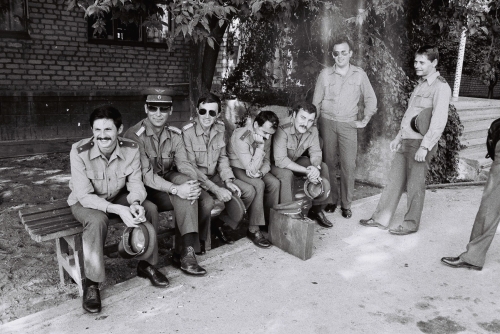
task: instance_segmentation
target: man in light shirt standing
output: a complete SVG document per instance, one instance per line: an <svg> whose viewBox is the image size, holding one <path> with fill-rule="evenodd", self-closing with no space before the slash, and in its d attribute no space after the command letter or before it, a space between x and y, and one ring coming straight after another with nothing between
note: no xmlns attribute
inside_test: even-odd
<svg viewBox="0 0 500 334"><path fill-rule="evenodd" d="M325 211L330 213L335 211L340 197L342 216L349 219L352 215L351 206L354 189L357 151L357 129L365 127L377 109L377 98L365 72L359 67L350 64L350 60L353 54L351 42L345 37L341 37L333 42L333 49L332 54L336 65L322 69L317 80L312 103L317 107L319 133L324 142L323 149L323 160L328 167L330 178L332 203L326 205ZM364 104L364 119L358 122L358 104L361 99ZM340 159L340 192L337 180L337 164Z"/></svg>
<svg viewBox="0 0 500 334"><path fill-rule="evenodd" d="M431 158L437 151L438 143L447 122L449 104L451 96L451 89L447 82L436 70L439 58L438 47L425 45L416 50L414 65L419 81L410 98L408 106L401 123L401 127L396 137L390 144L391 150L396 152L391 166L389 183L384 189L377 207L371 218L360 220L360 225L387 229L401 197L402 193L406 190L407 194L407 205L408 209L402 222L388 231L399 236L417 232L420 222L424 203L425 191L425 178ZM418 132L412 120L424 110L430 108L432 111L429 127L424 136Z"/></svg>

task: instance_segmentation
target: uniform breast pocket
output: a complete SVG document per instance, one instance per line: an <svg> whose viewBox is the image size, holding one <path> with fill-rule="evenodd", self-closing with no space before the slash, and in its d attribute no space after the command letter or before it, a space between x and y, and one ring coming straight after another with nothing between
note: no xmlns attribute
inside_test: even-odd
<svg viewBox="0 0 500 334"><path fill-rule="evenodd" d="M162 157L163 167L164 171L168 171L172 166L174 161L175 155L175 153L173 152L164 152L162 153Z"/></svg>
<svg viewBox="0 0 500 334"><path fill-rule="evenodd" d="M359 87L360 85L360 81L359 79L355 77L352 77L348 79L348 84L354 88Z"/></svg>
<svg viewBox="0 0 500 334"><path fill-rule="evenodd" d="M433 93L429 92L425 92L427 93L422 93L422 94L417 96L418 100L417 102L418 104L417 106L425 108L432 107L433 105Z"/></svg>
<svg viewBox="0 0 500 334"><path fill-rule="evenodd" d="M218 158L220 154L221 149L227 145L223 142L217 142L212 145L212 157L213 155L214 159L218 159Z"/></svg>
<svg viewBox="0 0 500 334"><path fill-rule="evenodd" d="M207 147L204 145L193 145L193 152L194 150L197 165L206 165L207 161Z"/></svg>
<svg viewBox="0 0 500 334"><path fill-rule="evenodd" d="M120 169L115 172L116 178L116 185L117 189L120 189L125 186L127 179L127 177L131 175L133 172L133 168L129 166L123 169Z"/></svg>
<svg viewBox="0 0 500 334"><path fill-rule="evenodd" d="M94 188L94 192L98 195L107 193L107 184L105 179L104 178L104 173L103 171L91 170L87 170L86 173L88 179L89 179L92 184Z"/></svg>
<svg viewBox="0 0 500 334"><path fill-rule="evenodd" d="M329 84L325 87L326 95L327 95L326 98L332 98L339 94L340 90L340 84L336 82L334 82Z"/></svg>

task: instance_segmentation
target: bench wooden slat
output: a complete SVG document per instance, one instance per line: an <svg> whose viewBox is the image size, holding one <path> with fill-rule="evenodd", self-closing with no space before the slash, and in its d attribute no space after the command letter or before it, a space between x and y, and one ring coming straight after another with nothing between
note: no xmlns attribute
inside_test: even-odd
<svg viewBox="0 0 500 334"><path fill-rule="evenodd" d="M29 230L30 234L35 235L44 235L64 230L70 228L81 226L83 230L83 228L82 224L78 222L65 222L67 223L63 223L56 225L51 225L37 228Z"/></svg>
<svg viewBox="0 0 500 334"><path fill-rule="evenodd" d="M66 230L55 232L50 234L42 235L34 235L30 233L30 235L34 241L40 242L45 241L61 238L67 236L69 236L80 233L83 231L83 227L80 223L80 226L74 227Z"/></svg>
<svg viewBox="0 0 500 334"><path fill-rule="evenodd" d="M29 216L37 213L41 213L60 209L64 209L69 207L66 201L64 200L60 200L52 203L34 206L34 207L25 208L25 209L19 211L19 215L22 216Z"/></svg>
<svg viewBox="0 0 500 334"><path fill-rule="evenodd" d="M59 222L73 222L77 221L71 214L67 214L69 215L60 216L49 219L38 220L25 223L25 227L28 229L36 228L40 226L57 225L61 223Z"/></svg>
<svg viewBox="0 0 500 334"><path fill-rule="evenodd" d="M47 212L37 213L27 216L23 214L21 218L22 222L25 224L33 221L48 220L52 219L53 218L64 216L72 216L71 210L68 208L64 209L54 210Z"/></svg>

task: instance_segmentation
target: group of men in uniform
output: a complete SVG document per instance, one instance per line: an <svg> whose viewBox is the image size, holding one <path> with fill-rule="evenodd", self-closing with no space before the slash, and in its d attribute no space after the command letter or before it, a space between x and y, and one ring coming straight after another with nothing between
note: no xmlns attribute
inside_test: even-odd
<svg viewBox="0 0 500 334"><path fill-rule="evenodd" d="M212 93L201 95L196 106L196 117L181 129L168 125L167 121L173 110L172 98L159 92L147 96L144 111L147 117L128 129L121 138L123 127L120 112L111 106L96 108L89 118L94 137L74 143L70 154L71 174L69 204L74 217L83 224L84 280L83 308L90 313L100 312L101 306L98 284L104 280L103 248L110 216L117 215L129 228L148 223L151 238L147 250L138 254L137 276L148 278L154 286L164 288L169 285L168 279L154 267L158 260L156 233L158 229L158 212L174 210L176 234L173 261L185 274L204 275L207 271L197 263L196 255L204 253L208 233L212 232L224 243L233 243L221 228L224 222L236 227L245 210L249 221L247 236L257 247L268 248L272 245L260 228L269 223L270 210L275 204L293 202L293 180L298 174L323 190L313 200L308 216L324 227L333 226L323 211L334 212L340 203L343 218L350 218L357 147L357 129L365 127L376 110L376 97L364 70L349 63L354 51L346 38L332 42L335 65L324 69L319 75L312 103L304 102L297 103L289 117L281 121L273 111L263 110L245 126L234 130L230 138L226 138L225 126L221 119L221 100ZM389 146L395 153L391 168L389 182L372 217L360 221L360 225L387 229L403 192L408 192L408 210L403 221L388 232L398 235L414 234L419 228L425 193L425 174L447 120L451 89L437 71L438 49L432 46L424 46L416 51L414 67L420 80L412 94L398 134ZM425 107L432 110L427 131L423 134L415 126L415 119ZM216 218L210 217L216 200L221 201L235 212L223 212ZM444 260L448 265L465 266L460 258ZM364 101L364 117L358 122L358 103ZM337 186L337 165L340 159L340 187Z"/></svg>

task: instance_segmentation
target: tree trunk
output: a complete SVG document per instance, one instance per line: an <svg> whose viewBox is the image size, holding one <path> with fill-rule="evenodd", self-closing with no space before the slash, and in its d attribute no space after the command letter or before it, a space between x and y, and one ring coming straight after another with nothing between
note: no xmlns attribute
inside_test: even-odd
<svg viewBox="0 0 500 334"><path fill-rule="evenodd" d="M211 90L214 75L217 63L218 56L223 39L224 34L228 26L227 20L221 27L218 23L218 19L214 18L211 23L212 30L211 31L211 35L215 40L213 49L206 41L205 44L203 58L201 79L202 83L202 92L209 91Z"/></svg>
<svg viewBox="0 0 500 334"><path fill-rule="evenodd" d="M494 92L494 88L496 85L498 80L498 76L499 75L495 74L495 79L490 81L490 83L488 87L488 99L493 99Z"/></svg>

